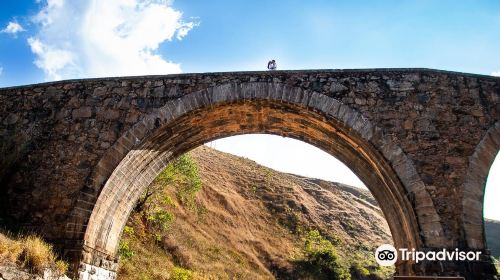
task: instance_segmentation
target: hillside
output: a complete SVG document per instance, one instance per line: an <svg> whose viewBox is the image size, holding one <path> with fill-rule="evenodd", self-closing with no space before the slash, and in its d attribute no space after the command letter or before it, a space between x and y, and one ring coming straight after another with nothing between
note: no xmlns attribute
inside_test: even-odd
<svg viewBox="0 0 500 280"><path fill-rule="evenodd" d="M500 221L493 220L489 219L485 219L485 227L487 242L488 247L491 251L491 253L495 258L500 259Z"/></svg>
<svg viewBox="0 0 500 280"><path fill-rule="evenodd" d="M392 271L378 268L368 255L378 244L390 242L390 232L381 212L367 191L344 185L278 172L260 165L250 160L224 153L202 146L192 151L162 173L150 187L150 198L133 213L124 231L120 251L122 257L120 279L295 279L300 278L321 279L320 275L332 269L339 270L339 279L349 279L351 275L362 275L368 279L381 279ZM323 264L325 256L329 258L327 264Z"/></svg>

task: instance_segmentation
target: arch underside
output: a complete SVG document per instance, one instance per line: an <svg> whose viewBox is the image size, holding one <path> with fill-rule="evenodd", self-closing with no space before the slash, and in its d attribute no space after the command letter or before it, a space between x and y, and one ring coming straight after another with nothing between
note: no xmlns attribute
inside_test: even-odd
<svg viewBox="0 0 500 280"><path fill-rule="evenodd" d="M468 247L475 249L482 249L487 248L485 233L483 211L484 194L488 175L495 159L500 150L500 121L498 121L487 131L480 142L475 149L474 153L469 159L469 164L465 182L463 186L462 202L463 212L463 228Z"/></svg>
<svg viewBox="0 0 500 280"><path fill-rule="evenodd" d="M333 117L319 110L314 110L297 102L254 98L239 100L226 100L222 102L213 102L206 106L195 104L186 109L187 105L166 107L166 111L156 113L142 123L135 126L127 136L134 147L128 150L114 147L115 153L107 156L119 163L108 177L97 174L94 183L100 180L105 182L86 226L84 240L84 262L91 263L96 254L111 259L115 257L122 230L138 198L146 188L171 160L184 153L205 143L216 139L235 135L257 133L271 134L298 139L313 145L336 157L348 166L365 183L379 203L390 227L395 246L399 248L423 248L422 234L424 230L419 226L414 206L410 200L411 196L387 159L383 154L365 139L373 133L373 128L360 114L353 115L354 121ZM412 263L407 262L396 264L399 273L412 274ZM349 109L343 104L338 105L337 115L347 115ZM369 135L361 135L359 122L365 124L370 130ZM394 157L402 156L400 149L395 149ZM121 152L126 156L120 156L117 151ZM312 103L309 96L308 104Z"/></svg>

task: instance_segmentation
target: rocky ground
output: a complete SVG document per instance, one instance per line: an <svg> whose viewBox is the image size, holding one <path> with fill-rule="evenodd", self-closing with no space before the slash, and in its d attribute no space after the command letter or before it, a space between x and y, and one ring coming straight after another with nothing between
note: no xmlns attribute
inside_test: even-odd
<svg viewBox="0 0 500 280"><path fill-rule="evenodd" d="M2 266L0 264L0 280L72 280L66 276L59 276L48 270L40 275L32 273L23 269L16 265Z"/></svg>

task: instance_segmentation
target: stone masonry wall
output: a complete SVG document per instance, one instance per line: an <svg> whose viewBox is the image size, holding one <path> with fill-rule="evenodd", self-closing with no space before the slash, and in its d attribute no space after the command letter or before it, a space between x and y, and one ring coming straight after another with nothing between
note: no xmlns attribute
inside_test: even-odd
<svg viewBox="0 0 500 280"><path fill-rule="evenodd" d="M98 162L118 138L147 115L160 108L167 102L193 92L228 83L273 82L295 87L309 93L316 92L336 99L358 112L382 129L393 142L397 143L412 161L433 203L432 211L436 211L442 228L448 240L443 246L467 248L462 217L466 211L477 211L477 207L469 209L463 204L464 184L469 166L469 159L488 130L500 120L500 78L425 69L374 69L370 70L337 70L217 73L95 79L67 81L0 89L0 136L5 147L10 141L23 148L16 152L18 160L9 162L6 169L0 173L0 222L34 230L64 247L81 241L67 240L66 225L78 197L84 189ZM423 207L419 211L428 211Z"/></svg>

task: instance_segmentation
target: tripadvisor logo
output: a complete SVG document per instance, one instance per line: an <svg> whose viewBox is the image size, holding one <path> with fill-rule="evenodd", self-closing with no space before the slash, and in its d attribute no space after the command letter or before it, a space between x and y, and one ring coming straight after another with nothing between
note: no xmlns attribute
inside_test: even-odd
<svg viewBox="0 0 500 280"><path fill-rule="evenodd" d="M377 263L382 266L390 266L394 264L397 260L397 250L391 245L387 244L383 244L376 249L375 256Z"/></svg>
<svg viewBox="0 0 500 280"><path fill-rule="evenodd" d="M382 266L392 266L398 259L398 254L401 261L414 261L418 263L425 260L432 261L438 260L439 261L478 261L481 253L480 251L459 251L459 249L452 250L442 249L438 251L430 251L426 252L422 251L417 251L414 249L401 248L398 250L393 246L389 244L383 244L376 249L375 254L375 258L378 264Z"/></svg>

